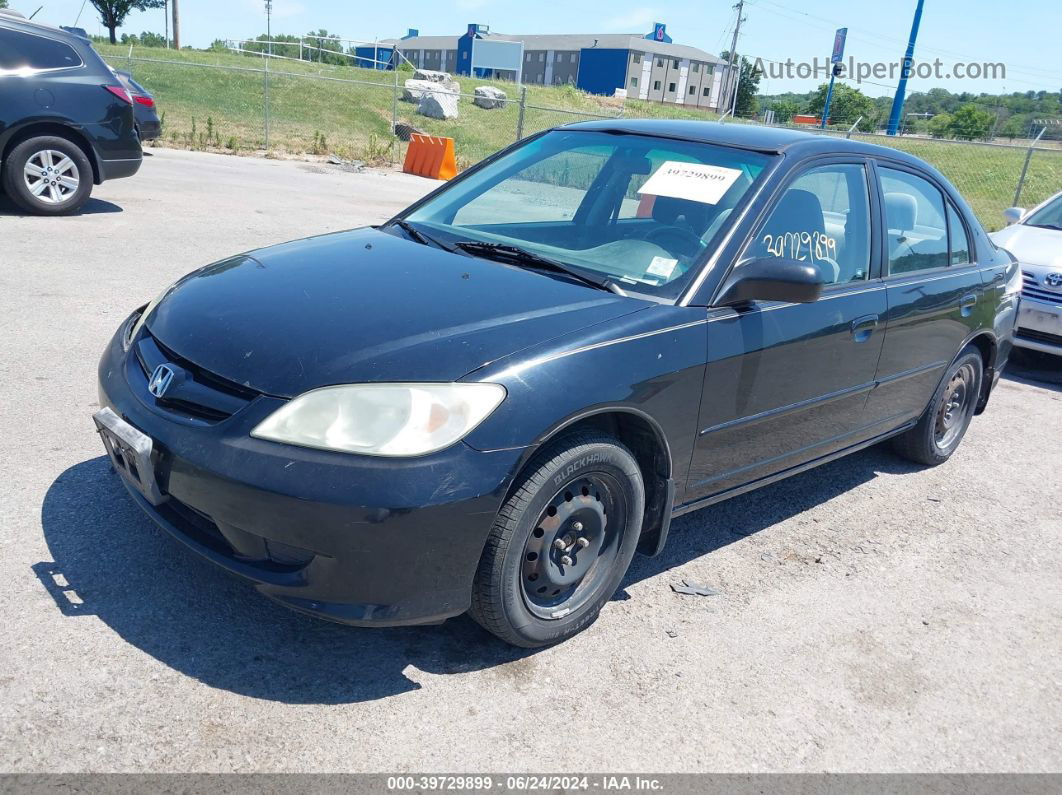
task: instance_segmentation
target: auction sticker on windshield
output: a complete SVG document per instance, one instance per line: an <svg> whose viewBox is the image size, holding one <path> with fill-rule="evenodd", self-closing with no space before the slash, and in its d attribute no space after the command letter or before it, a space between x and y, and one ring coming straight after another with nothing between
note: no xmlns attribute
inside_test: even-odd
<svg viewBox="0 0 1062 795"><path fill-rule="evenodd" d="M741 170L718 166L676 161L665 161L638 191L640 193L695 201L713 205L718 203L741 174Z"/></svg>

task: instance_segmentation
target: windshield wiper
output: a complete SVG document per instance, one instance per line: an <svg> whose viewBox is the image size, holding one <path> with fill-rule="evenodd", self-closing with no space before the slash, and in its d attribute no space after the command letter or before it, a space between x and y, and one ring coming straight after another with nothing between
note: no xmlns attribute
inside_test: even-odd
<svg viewBox="0 0 1062 795"><path fill-rule="evenodd" d="M402 219L394 219L388 222L388 225L398 226L412 239L420 244L433 246L447 251L454 252L454 248L426 234L409 222Z"/></svg>
<svg viewBox="0 0 1062 795"><path fill-rule="evenodd" d="M471 254L484 256L484 257L564 274L589 286L612 292L621 296L627 295L616 283L606 277L596 277L562 262L514 245L482 241L461 241L454 244L455 247Z"/></svg>
<svg viewBox="0 0 1062 795"><path fill-rule="evenodd" d="M1044 224L1026 223L1026 225L1034 227L1062 231L1062 225L1053 224L1049 223Z"/></svg>

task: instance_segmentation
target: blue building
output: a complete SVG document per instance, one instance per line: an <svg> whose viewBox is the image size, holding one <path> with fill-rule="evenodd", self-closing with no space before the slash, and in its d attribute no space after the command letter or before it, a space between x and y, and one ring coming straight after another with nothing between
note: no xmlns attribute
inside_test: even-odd
<svg viewBox="0 0 1062 795"><path fill-rule="evenodd" d="M658 23L647 34L593 34L519 35L493 33L484 25L470 24L461 36L422 36L413 29L404 38L380 42L377 49L381 52L392 47L416 67L476 77L509 80L531 84L557 85L570 84L593 94L610 95L625 91L627 97L717 110L726 64L718 57L692 46L674 43L663 23ZM378 54L375 62L385 61L392 68L390 60Z"/></svg>

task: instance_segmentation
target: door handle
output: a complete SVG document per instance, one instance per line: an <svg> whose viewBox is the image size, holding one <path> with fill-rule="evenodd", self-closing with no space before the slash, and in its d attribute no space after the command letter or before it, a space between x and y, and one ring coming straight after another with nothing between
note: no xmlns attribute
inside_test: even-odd
<svg viewBox="0 0 1062 795"><path fill-rule="evenodd" d="M851 323L851 335L856 343L865 342L870 339L879 322L879 315L875 314L871 314L857 318Z"/></svg>
<svg viewBox="0 0 1062 795"><path fill-rule="evenodd" d="M960 299L960 308L962 317L969 317L972 313L974 307L977 301L977 296L974 294L969 294Z"/></svg>

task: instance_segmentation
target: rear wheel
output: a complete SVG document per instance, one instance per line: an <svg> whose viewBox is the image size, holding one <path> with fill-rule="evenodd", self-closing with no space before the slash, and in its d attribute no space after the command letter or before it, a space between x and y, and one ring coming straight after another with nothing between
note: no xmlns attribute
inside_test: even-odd
<svg viewBox="0 0 1062 795"><path fill-rule="evenodd" d="M67 139L55 136L42 136L29 139L17 145L4 163L3 184L8 196L29 212L45 215L55 215L73 212L84 204L91 194L93 175L89 160L79 147Z"/></svg>
<svg viewBox="0 0 1062 795"><path fill-rule="evenodd" d="M596 433L581 433L562 438L535 457L517 489L502 508L493 526L476 575L470 614L481 626L513 645L532 648L559 642L586 628L617 589L636 550L644 509L644 487L638 464L628 449L611 437Z"/></svg>
<svg viewBox="0 0 1062 795"><path fill-rule="evenodd" d="M902 456L921 464L934 466L946 462L958 447L972 419L981 390L983 375L983 365L981 354L975 349L967 348L951 366L922 418L916 426L893 440L894 449Z"/></svg>

